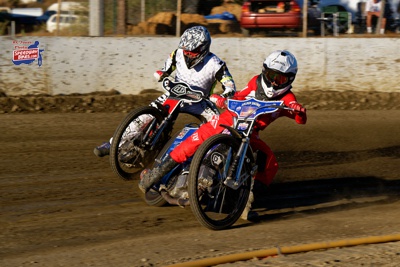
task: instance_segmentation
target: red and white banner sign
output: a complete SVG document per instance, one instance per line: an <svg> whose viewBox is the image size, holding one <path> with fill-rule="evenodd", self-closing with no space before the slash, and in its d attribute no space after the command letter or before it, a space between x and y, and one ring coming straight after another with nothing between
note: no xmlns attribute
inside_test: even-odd
<svg viewBox="0 0 400 267"><path fill-rule="evenodd" d="M37 59L39 55L39 50L38 48L34 48L32 49L14 50L13 51L13 59L14 61L21 60Z"/></svg>

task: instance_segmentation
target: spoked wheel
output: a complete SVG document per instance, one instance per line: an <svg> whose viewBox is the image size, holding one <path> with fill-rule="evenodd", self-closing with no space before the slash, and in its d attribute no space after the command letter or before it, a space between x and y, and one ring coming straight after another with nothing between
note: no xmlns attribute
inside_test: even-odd
<svg viewBox="0 0 400 267"><path fill-rule="evenodd" d="M114 133L110 149L110 162L112 170L123 180L131 180L149 164L154 161L154 159L168 139L168 130L162 133L156 146L153 150L149 150L149 147L145 143L158 127L164 118L159 110L150 106L146 106L134 110L126 116Z"/></svg>
<svg viewBox="0 0 400 267"><path fill-rule="evenodd" d="M238 188L234 189L224 184L229 168L232 164L233 159L239 148L239 142L230 135L220 134L212 137L205 141L200 147L195 154L190 167L189 176L189 196L191 209L198 221L204 226L213 230L219 230L227 228L234 224L240 217L246 205L249 195L251 184L251 168L249 163L244 162L241 174L244 181Z"/></svg>

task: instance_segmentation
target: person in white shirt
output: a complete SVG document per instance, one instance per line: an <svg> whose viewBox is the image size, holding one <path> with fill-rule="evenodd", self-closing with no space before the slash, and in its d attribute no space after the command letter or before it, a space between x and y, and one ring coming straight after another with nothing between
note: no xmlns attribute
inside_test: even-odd
<svg viewBox="0 0 400 267"><path fill-rule="evenodd" d="M366 13L367 17L366 21L367 27L367 31L368 33L372 33L372 17L374 16L378 18L380 17L380 13L382 9L382 1L380 0L367 0L366 5ZM380 32L382 34L384 34L385 30L386 22L386 18L384 17L382 17Z"/></svg>

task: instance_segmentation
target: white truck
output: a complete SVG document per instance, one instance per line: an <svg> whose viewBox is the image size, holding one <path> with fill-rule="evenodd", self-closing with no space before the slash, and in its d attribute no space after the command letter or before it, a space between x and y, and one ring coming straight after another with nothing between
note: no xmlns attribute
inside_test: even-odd
<svg viewBox="0 0 400 267"><path fill-rule="evenodd" d="M58 10L60 10L60 13L63 14L67 14L84 15L88 15L88 5L83 4L78 2L61 2L61 4L60 9L58 3L55 3L51 5L48 7L47 11L53 11L58 12Z"/></svg>

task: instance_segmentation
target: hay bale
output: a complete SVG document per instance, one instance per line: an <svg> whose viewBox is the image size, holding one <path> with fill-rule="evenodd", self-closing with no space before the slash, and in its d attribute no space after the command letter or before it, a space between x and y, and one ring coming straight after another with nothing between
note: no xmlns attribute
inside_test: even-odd
<svg viewBox="0 0 400 267"><path fill-rule="evenodd" d="M128 29L128 34L135 35L140 35L144 34L144 29L142 27L138 26L133 26L129 28Z"/></svg>
<svg viewBox="0 0 400 267"><path fill-rule="evenodd" d="M229 33L236 33L234 32L240 33L241 31L239 22L235 21L226 20L216 19L208 19L208 28L212 34Z"/></svg>
<svg viewBox="0 0 400 267"><path fill-rule="evenodd" d="M171 27L168 25L157 23L149 22L145 24L144 31L146 34L155 35L170 35L171 33Z"/></svg>
<svg viewBox="0 0 400 267"><path fill-rule="evenodd" d="M176 16L174 12L160 12L155 15L147 20L147 22L152 23L164 24L165 25L171 26L176 24Z"/></svg>
<svg viewBox="0 0 400 267"><path fill-rule="evenodd" d="M222 33L241 33L241 29L240 25L237 21L233 21L227 22L229 21L223 21L225 22L221 23L220 22L219 29L221 32Z"/></svg>
<svg viewBox="0 0 400 267"><path fill-rule="evenodd" d="M187 14L183 13L182 15L181 13L181 21L183 25L192 25L189 27L197 25L207 26L207 21L203 15L195 14Z"/></svg>

